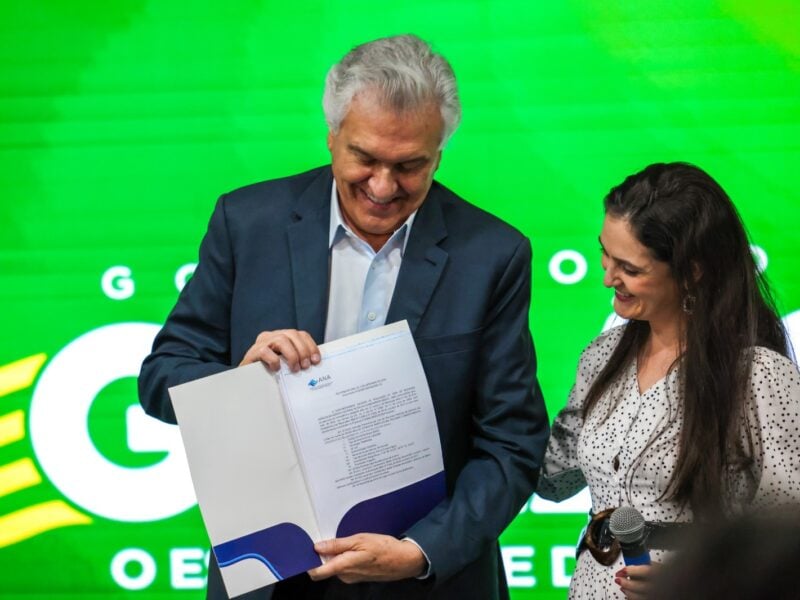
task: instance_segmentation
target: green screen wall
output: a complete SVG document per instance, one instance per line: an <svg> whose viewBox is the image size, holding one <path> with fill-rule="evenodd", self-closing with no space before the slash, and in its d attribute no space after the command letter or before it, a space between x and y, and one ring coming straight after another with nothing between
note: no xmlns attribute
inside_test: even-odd
<svg viewBox="0 0 800 600"><path fill-rule="evenodd" d="M684 160L703 166L728 190L748 225L755 251L778 293L782 315L800 345L800 190L800 10L793 0L561 1L410 0L402 3L227 0L86 2L5 0L0 8L0 597L12 599L203 598L207 540L184 468L176 429L145 418L136 404L135 379L140 361L196 261L198 245L217 195L245 184L314 167L328 161L320 99L326 69L356 43L384 35L414 31L450 58L460 82L465 120L445 152L438 179L471 201L515 224L531 239L534 248L532 322L542 384L552 417L565 402L580 350L602 330L611 313L611 293L602 287L597 238L602 217L601 199L610 187L650 162ZM574 563L571 552L589 509L585 495L558 506L533 498L501 539L513 598L563 598Z"/></svg>

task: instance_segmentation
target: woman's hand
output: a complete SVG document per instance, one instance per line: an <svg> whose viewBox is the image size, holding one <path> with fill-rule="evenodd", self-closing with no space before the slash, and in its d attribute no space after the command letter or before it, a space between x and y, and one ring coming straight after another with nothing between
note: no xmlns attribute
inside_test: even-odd
<svg viewBox="0 0 800 600"><path fill-rule="evenodd" d="M626 598L630 600L642 600L647 598L651 591L652 580L656 575L661 566L658 562L651 565L626 566L615 574L615 583L619 586Z"/></svg>

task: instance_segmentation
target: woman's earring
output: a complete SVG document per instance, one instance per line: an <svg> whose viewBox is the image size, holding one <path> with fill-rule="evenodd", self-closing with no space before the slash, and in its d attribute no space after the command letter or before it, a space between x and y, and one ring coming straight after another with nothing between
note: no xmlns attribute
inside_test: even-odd
<svg viewBox="0 0 800 600"><path fill-rule="evenodd" d="M695 296L687 293L683 298L681 306L684 313L691 315L693 311L696 300Z"/></svg>

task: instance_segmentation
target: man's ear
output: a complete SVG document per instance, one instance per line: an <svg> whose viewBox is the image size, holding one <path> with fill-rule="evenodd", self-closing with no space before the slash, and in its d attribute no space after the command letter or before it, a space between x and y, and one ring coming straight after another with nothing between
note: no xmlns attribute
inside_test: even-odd
<svg viewBox="0 0 800 600"><path fill-rule="evenodd" d="M328 132L327 139L327 144L328 149L332 154L332 150L334 142L334 135L333 133L330 129Z"/></svg>
<svg viewBox="0 0 800 600"><path fill-rule="evenodd" d="M434 174L438 169L439 167L441 162L442 152L440 149L437 153L432 171Z"/></svg>

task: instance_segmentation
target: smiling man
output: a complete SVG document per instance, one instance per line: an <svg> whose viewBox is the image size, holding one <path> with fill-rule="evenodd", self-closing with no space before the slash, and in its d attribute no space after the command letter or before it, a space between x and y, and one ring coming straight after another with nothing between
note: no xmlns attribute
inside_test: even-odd
<svg viewBox="0 0 800 600"><path fill-rule="evenodd" d="M445 144L458 125L461 112L454 75L447 61L416 36L404 35L377 40L354 48L328 74L323 101L332 165L287 178L255 184L226 194L219 200L201 246L199 263L144 363L139 381L141 403L149 414L168 422L176 422L166 388L239 365L261 360L275 370L284 359L294 371L320 362L317 344L404 319L409 322L431 390L442 447L447 483L447 498L399 538L369 533L320 542L315 549L328 559L322 567L241 598L333 599L508 598L497 538L532 493L548 433L548 421L536 376L536 363L528 322L530 295L530 243L517 230L463 200L433 179ZM209 572L208 598L227 598L213 557Z"/></svg>
<svg viewBox="0 0 800 600"><path fill-rule="evenodd" d="M348 113L336 131L328 134L328 145L332 158L332 166L342 217L355 234L369 243L375 251L379 250L389 238L421 205L425 199L440 161L443 123L438 106L432 101L412 111L398 113L391 108L383 107L378 92L365 92L353 98Z"/></svg>

